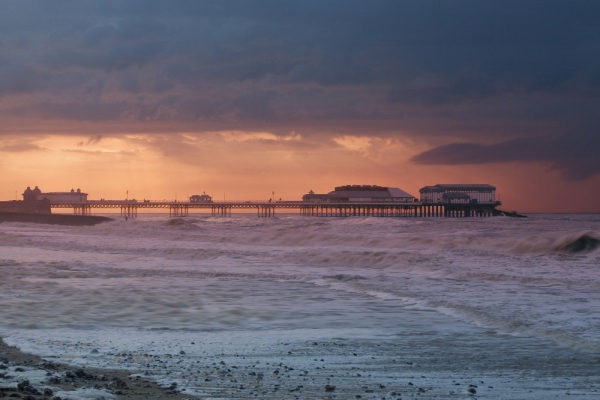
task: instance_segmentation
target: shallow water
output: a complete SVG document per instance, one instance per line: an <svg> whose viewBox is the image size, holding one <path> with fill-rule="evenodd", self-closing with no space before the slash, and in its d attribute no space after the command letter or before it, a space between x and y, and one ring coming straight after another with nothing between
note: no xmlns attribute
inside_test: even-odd
<svg viewBox="0 0 600 400"><path fill-rule="evenodd" d="M399 392L416 390L418 374L427 373L431 382L420 385L430 397L465 395L468 384L485 379L493 389L476 388L478 397L498 398L498 393L559 398L569 390L582 396L597 394L598 363L594 360L600 349L600 248L588 245L600 237L600 215L533 215L526 219L503 218L432 219L276 217L268 220L245 215L222 218L195 216L179 219L148 214L132 221L118 221L89 228L9 223L0 224L0 333L8 343L47 357L55 356L72 363L138 369L166 383L174 381L191 393L221 397L236 397L225 385L247 396L287 393L301 397L335 379L339 390L370 396L389 396L395 384ZM224 375L221 362L239 364ZM292 369L284 383L281 362ZM251 368L266 375L260 379L246 373ZM299 385L304 386L296 392L288 392Z"/></svg>

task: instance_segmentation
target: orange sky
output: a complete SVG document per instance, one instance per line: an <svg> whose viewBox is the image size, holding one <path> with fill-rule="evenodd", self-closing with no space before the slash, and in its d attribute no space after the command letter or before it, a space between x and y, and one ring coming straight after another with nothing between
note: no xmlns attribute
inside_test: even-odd
<svg viewBox="0 0 600 400"><path fill-rule="evenodd" d="M5 200L19 198L26 186L38 186L44 191L66 191L79 188L88 193L90 199L120 199L126 197L140 199L182 199L205 191L219 200L262 200L270 198L273 190L278 198L295 201L310 190L320 193L332 190L334 186L346 184L374 184L399 187L416 196L421 186L439 183L489 183L497 186L497 194L505 209L523 212L600 212L600 199L588 187L600 185L600 178L558 185L553 182L564 180L559 173L542 164L528 163L500 163L475 166L421 166L408 161L411 157L427 149L427 144L394 138L339 135L327 140L316 140L291 132L285 137L266 132L221 131L204 133L156 134L123 134L102 138L72 135L30 135L24 146L23 135L0 137L0 147L12 151L0 151L0 197Z"/></svg>

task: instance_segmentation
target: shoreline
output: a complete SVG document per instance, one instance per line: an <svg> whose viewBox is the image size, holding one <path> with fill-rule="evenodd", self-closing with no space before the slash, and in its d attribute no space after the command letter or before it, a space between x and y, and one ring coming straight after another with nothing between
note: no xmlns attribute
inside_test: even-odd
<svg viewBox="0 0 600 400"><path fill-rule="evenodd" d="M215 343L215 337L197 343L184 339L188 346L182 346L182 340L173 340L172 349L186 348L179 353L156 355L125 352L115 355L115 361L128 369L94 368L78 362L75 366L53 361L59 357L40 357L28 354L7 345L0 338L0 397L19 396L25 400L128 399L195 399L199 398L320 399L403 399L407 398L436 399L561 398L572 394L584 399L596 398L600 388L597 381L598 369L595 355L560 346L540 339L505 335L473 327L455 326L451 335L432 334L431 327L447 318L433 316L427 318L427 312L409 312L424 325L387 338L347 338L310 335L300 341L284 335L264 341L247 342L242 351L238 346L242 337L231 337ZM197 345L210 347L215 350L208 354L190 351ZM50 395L43 396L47 387L54 392ZM187 358L189 362L182 367L180 363ZM163 387L149 377L158 378ZM38 393L33 396L30 386Z"/></svg>
<svg viewBox="0 0 600 400"><path fill-rule="evenodd" d="M161 398L178 400L197 398L190 395L186 395L178 391L173 387L160 387L156 382L136 376L136 371L115 369L106 369L73 367L44 358L22 352L18 348L8 346L0 337L0 397L13 398L31 398L63 400L81 398L82 394L90 395L94 394L99 399L131 399L136 400Z"/></svg>

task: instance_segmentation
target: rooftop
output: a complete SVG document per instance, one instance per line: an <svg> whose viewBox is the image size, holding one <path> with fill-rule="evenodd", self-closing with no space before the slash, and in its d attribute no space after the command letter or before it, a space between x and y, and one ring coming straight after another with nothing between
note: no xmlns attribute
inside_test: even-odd
<svg viewBox="0 0 600 400"><path fill-rule="evenodd" d="M447 190L496 190L496 187L493 186L488 184L438 184L434 186L436 186Z"/></svg>

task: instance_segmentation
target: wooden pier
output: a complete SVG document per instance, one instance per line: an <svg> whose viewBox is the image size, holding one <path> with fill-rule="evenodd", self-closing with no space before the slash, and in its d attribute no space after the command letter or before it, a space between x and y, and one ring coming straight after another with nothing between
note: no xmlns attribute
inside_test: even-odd
<svg viewBox="0 0 600 400"><path fill-rule="evenodd" d="M259 218L270 218L281 212L287 213L296 212L303 216L322 217L356 217L360 216L377 217L418 218L441 218L490 217L498 214L496 208L501 202L487 203L439 203L435 204L417 202L405 203L382 202L360 203L346 202L342 203L282 202L208 202L202 203L169 201L103 200L98 201L92 200L88 202L51 204L51 208L66 209L73 209L74 214L81 215L91 215L92 210L119 210L122 217L135 218L140 210L154 210L158 209L169 210L169 215L173 217L185 217L191 214L209 214L215 216L230 217L233 210L255 212Z"/></svg>

